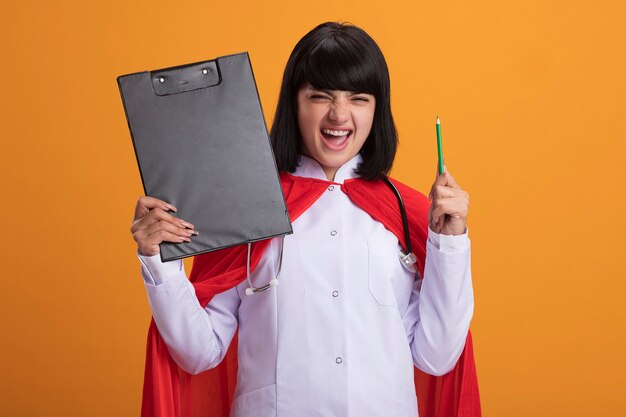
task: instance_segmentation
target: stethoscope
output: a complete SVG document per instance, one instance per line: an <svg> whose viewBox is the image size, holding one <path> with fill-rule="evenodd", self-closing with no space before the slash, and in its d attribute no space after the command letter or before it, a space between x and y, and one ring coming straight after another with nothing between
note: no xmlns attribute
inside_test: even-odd
<svg viewBox="0 0 626 417"><path fill-rule="evenodd" d="M415 265L417 261L416 255L412 252L412 246L410 238L410 234L407 215L403 200L400 193L388 177L383 177L383 180L394 193L398 201L403 224L404 234L406 245L406 251L401 249L399 252L399 259L404 268L413 273L416 273L417 269ZM251 247L252 243L248 243L247 258L247 279L249 286L244 293L249 296L259 292L262 292L274 287L278 286L278 279L282 266L284 239L284 234L281 238L281 246L279 258L279 267L275 277L262 287L255 287L252 283L250 275Z"/></svg>

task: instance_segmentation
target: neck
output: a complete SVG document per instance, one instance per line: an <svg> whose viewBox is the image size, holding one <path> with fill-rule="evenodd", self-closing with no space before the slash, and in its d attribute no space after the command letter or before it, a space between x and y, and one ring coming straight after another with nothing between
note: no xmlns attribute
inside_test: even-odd
<svg viewBox="0 0 626 417"><path fill-rule="evenodd" d="M323 167L323 170L326 176L327 180L332 181L334 181L335 176L338 170L338 168L330 167Z"/></svg>

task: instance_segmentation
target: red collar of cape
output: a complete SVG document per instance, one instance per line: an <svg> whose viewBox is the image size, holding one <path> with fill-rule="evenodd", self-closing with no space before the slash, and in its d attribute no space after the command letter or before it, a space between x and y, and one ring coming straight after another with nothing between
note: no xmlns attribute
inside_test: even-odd
<svg viewBox="0 0 626 417"><path fill-rule="evenodd" d="M141 417L194 417L199 416L228 417L235 387L237 368L237 336L234 337L224 360L215 368L197 375L188 374L175 364L152 319L148 334ZM280 177L288 211L292 222L310 207L324 192L330 184L340 185L351 201L396 235L401 245L405 247L402 221L396 196L382 180L368 181L358 178L348 179L342 184L281 173ZM420 417L480 417L481 413L471 334L468 334L464 350L454 369L446 375L437 377L425 373L415 368L415 383ZM194 256L190 277L201 305L205 306L213 296L237 285L246 279L247 244ZM391 180L402 195L408 217L413 250L418 259L418 269L423 277L428 231L428 211L430 202L424 195L397 181ZM253 243L251 258L251 268L257 267L269 240Z"/></svg>

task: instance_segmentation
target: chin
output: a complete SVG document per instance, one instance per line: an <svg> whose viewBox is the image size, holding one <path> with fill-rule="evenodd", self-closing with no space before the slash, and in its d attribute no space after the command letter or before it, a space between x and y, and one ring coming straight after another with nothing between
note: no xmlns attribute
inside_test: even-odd
<svg viewBox="0 0 626 417"><path fill-rule="evenodd" d="M346 152L341 154L330 154L326 153L322 155L318 161L321 165L334 168L339 168L350 160L354 155Z"/></svg>

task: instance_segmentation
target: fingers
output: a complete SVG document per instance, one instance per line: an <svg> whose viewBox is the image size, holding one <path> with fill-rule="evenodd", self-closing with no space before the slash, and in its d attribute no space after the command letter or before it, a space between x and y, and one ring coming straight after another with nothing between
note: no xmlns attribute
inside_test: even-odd
<svg viewBox="0 0 626 417"><path fill-rule="evenodd" d="M458 189L462 189L461 188L458 184L455 179L450 173L449 171L445 170L442 176L444 176L446 181L444 185L446 185L452 188Z"/></svg>
<svg viewBox="0 0 626 417"><path fill-rule="evenodd" d="M428 220L430 227L435 233L439 234L445 222L445 214L444 216L440 216L437 221L434 221L433 216L433 206L431 206L428 216Z"/></svg>
<svg viewBox="0 0 626 417"><path fill-rule="evenodd" d="M135 212L135 217L131 227L131 233L135 233L139 229L147 227L161 220L165 220L173 224L177 224L183 227L194 229L193 224L184 221L175 217L167 212L169 210L177 211L177 208L164 201L148 196L141 196L138 200Z"/></svg>
<svg viewBox="0 0 626 417"><path fill-rule="evenodd" d="M437 164L435 179L436 178L440 175L439 172L439 168ZM446 169L445 162L443 166L444 173L447 172L447 167Z"/></svg>
<svg viewBox="0 0 626 417"><path fill-rule="evenodd" d="M447 198L435 199L431 205L430 214L430 219L433 224L439 223L447 215L454 219L461 219L467 216L469 203L462 194L461 196L454 198Z"/></svg>
<svg viewBox="0 0 626 417"><path fill-rule="evenodd" d="M190 236L194 232L188 230L188 235L180 235L179 232L172 232L163 228L159 228L159 229L148 235L144 238L138 240L138 249L140 253L151 256L160 252L159 244L165 241L177 243L184 242L191 242Z"/></svg>
<svg viewBox="0 0 626 417"><path fill-rule="evenodd" d="M176 217L164 211L160 207L156 207L151 209L148 213L138 220L133 223L131 227L131 233L134 234L139 230L147 228L160 221L164 221L177 226L184 229L184 228L195 229L194 225Z"/></svg>
<svg viewBox="0 0 626 417"><path fill-rule="evenodd" d="M457 189L461 189L457 182L444 165L444 172L441 174L436 176L436 178L433 184L433 187L440 185L442 186L446 186ZM431 197L430 193L428 197ZM432 187L431 190L432 193ZM438 169L437 172L438 173Z"/></svg>
<svg viewBox="0 0 626 417"><path fill-rule="evenodd" d="M187 222L172 215L168 211L176 212L177 208L170 204L157 198L146 196L142 196L138 199L135 211L135 217L130 229L134 239L138 244L138 248L141 254L153 255L160 252L159 244L164 241L179 243L180 242L191 242L190 236L198 234L193 224Z"/></svg>
<svg viewBox="0 0 626 417"><path fill-rule="evenodd" d="M138 244L138 248L141 253L152 255L159 253L159 244L164 241L177 243L184 242L191 242L190 236L199 234L195 230L184 228L171 223L165 220L161 220L145 228L140 229L132 235L134 239Z"/></svg>
<svg viewBox="0 0 626 417"><path fill-rule="evenodd" d="M444 173L440 175L437 175L437 176L431 187L430 193L429 194L429 198L433 199L433 192L436 187L441 186L446 186L447 182L447 171L444 171Z"/></svg>
<svg viewBox="0 0 626 417"><path fill-rule="evenodd" d="M146 215L150 210L155 208L159 208L164 211L171 210L175 212L178 210L173 206L166 202L156 198L148 196L139 197L136 205L134 217L133 222L134 222Z"/></svg>
<svg viewBox="0 0 626 417"><path fill-rule="evenodd" d="M431 216L432 218L432 223L435 224L441 223L444 218L446 214L453 218L457 219L461 218L460 212L456 211L454 206L444 205L434 209ZM451 211L452 213L447 212Z"/></svg>
<svg viewBox="0 0 626 417"><path fill-rule="evenodd" d="M469 194L460 187L454 178L449 172L444 163L444 172L436 177L429 193L429 199L432 201L429 209L429 221L430 227L435 233L440 233L445 229L450 231L465 222L467 217L469 202Z"/></svg>
<svg viewBox="0 0 626 417"><path fill-rule="evenodd" d="M455 188L445 185L439 185L434 183L430 191L428 198L433 201L440 198L448 198L461 197L469 199L469 194L463 190L459 188Z"/></svg>
<svg viewBox="0 0 626 417"><path fill-rule="evenodd" d="M163 241L169 241L176 242L183 241L178 238L187 238L198 233L191 229L184 228L168 222L164 220L161 220L148 227L138 230L132 237L138 242L143 240L147 241L151 244L157 244Z"/></svg>

